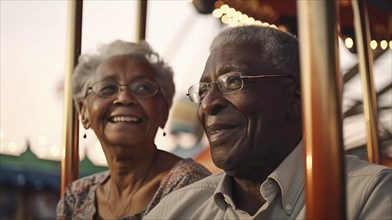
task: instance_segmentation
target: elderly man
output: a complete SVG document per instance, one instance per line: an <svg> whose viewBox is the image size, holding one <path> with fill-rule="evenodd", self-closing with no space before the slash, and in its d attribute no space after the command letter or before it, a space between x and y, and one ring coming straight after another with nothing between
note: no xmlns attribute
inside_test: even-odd
<svg viewBox="0 0 392 220"><path fill-rule="evenodd" d="M225 171L211 176L170 194L153 210L147 215L148 219L305 219L305 204L304 151L302 142L301 109L299 86L299 60L298 41L294 36L271 27L255 26L242 26L224 30L212 42L209 57L199 83L190 87L188 95L192 102L199 103L198 118L206 133L211 147L212 158L217 167ZM347 190L348 196L347 209L348 219L392 219L391 209L392 205L392 171L386 167L368 163L352 156L346 156L346 166Z"/></svg>

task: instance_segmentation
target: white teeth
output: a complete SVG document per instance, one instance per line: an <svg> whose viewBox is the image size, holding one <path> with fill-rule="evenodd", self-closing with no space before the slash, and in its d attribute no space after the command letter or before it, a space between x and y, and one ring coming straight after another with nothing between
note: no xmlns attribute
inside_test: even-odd
<svg viewBox="0 0 392 220"><path fill-rule="evenodd" d="M219 132L219 130L215 130L217 131L211 131L210 133L211 135Z"/></svg>
<svg viewBox="0 0 392 220"><path fill-rule="evenodd" d="M139 122L140 120L139 118L128 116L116 116L112 118L112 121L116 123L119 122Z"/></svg>

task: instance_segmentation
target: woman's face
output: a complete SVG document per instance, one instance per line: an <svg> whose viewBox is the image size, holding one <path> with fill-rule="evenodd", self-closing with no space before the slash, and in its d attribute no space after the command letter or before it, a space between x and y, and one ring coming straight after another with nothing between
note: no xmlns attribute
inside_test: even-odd
<svg viewBox="0 0 392 220"><path fill-rule="evenodd" d="M102 145L107 146L115 145L118 146L124 146L137 145L150 146L154 144L154 140L158 127L164 127L168 116L168 111L167 106L160 91L155 95L147 97L138 97L133 95L123 86L119 93L109 97L105 97L99 96L90 90L81 108L82 121L85 127L91 127L96 134ZM127 85L136 81L145 80L151 81L157 84L154 71L148 62L142 59L122 55L109 58L100 64L97 70L94 82L104 81L108 81L123 85Z"/></svg>

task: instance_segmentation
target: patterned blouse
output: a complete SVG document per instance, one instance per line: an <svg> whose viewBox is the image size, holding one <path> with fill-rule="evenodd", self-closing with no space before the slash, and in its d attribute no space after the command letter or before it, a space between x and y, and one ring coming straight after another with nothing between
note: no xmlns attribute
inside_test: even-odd
<svg viewBox="0 0 392 220"><path fill-rule="evenodd" d="M99 173L88 176L75 181L66 188L64 195L60 200L57 206L57 219L66 220L81 220L94 219L97 213L96 206L96 191L99 185L100 185L110 176L109 171ZM166 195L175 190L188 185L210 175L210 172L204 167L192 159L188 158L179 161L170 171L160 185L149 205L142 211L132 216L121 217L120 220L137 220L141 219Z"/></svg>

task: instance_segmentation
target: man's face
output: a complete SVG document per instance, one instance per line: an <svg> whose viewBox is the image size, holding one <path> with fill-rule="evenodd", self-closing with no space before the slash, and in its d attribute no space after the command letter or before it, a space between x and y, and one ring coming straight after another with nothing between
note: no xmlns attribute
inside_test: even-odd
<svg viewBox="0 0 392 220"><path fill-rule="evenodd" d="M289 96L288 84L292 81L284 77L268 77L263 78L243 80L243 89L229 94L223 94L215 83L203 99L198 110L198 118L205 131L210 143L212 158L215 164L231 176L250 179L255 178L257 172L272 172L295 146L287 145L288 132L287 111ZM200 82L209 82L216 81L218 77L233 71L240 72L243 76L258 75L279 74L257 62L255 58L257 54L254 48L232 45L212 51L208 59L203 73Z"/></svg>

